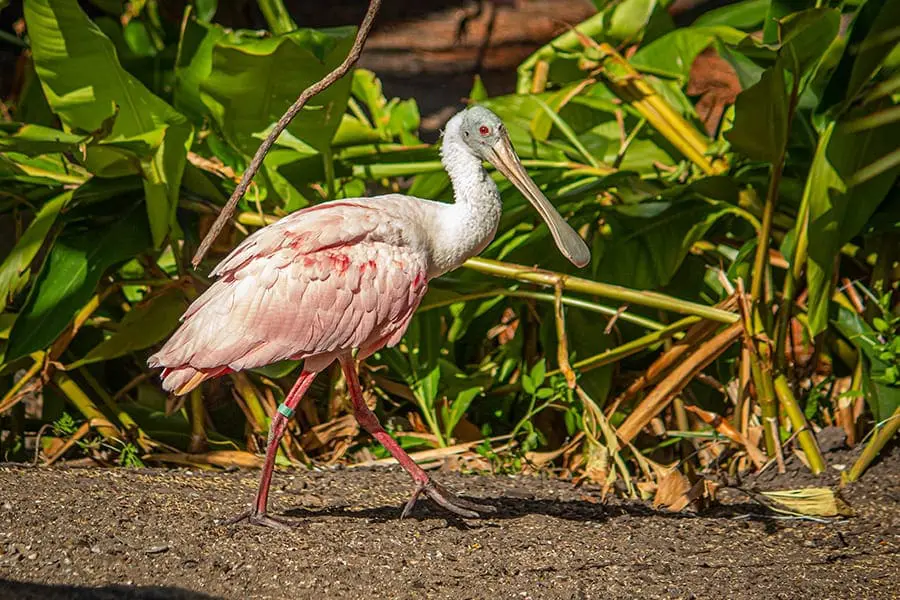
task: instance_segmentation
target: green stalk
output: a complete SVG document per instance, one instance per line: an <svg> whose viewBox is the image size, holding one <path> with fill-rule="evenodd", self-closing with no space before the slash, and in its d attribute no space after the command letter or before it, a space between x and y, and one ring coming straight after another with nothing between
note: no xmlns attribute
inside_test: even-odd
<svg viewBox="0 0 900 600"><path fill-rule="evenodd" d="M20 398L13 400L24 386L34 377L40 372L44 365L45 351L38 351L30 355L34 362L18 381L14 383L7 393L0 399L0 415L19 401Z"/></svg>
<svg viewBox="0 0 900 600"><path fill-rule="evenodd" d="M333 200L336 196L335 179L334 156L333 151L329 145L323 152L324 169L326 178L327 200Z"/></svg>
<svg viewBox="0 0 900 600"><path fill-rule="evenodd" d="M701 321L697 316L689 316L678 321L661 330L653 332L621 345L575 363L573 368L583 372L612 363L672 337ZM555 374L557 371L550 371L548 375Z"/></svg>
<svg viewBox="0 0 900 600"><path fill-rule="evenodd" d="M412 176L425 173L444 172L444 165L439 161L422 161L418 162L394 162L379 164L352 164L352 176L377 180L387 178ZM602 165L596 166L570 161L553 161L537 159L524 159L521 163L528 169L558 169L579 170L580 174L590 174L602 177L614 173L615 169Z"/></svg>
<svg viewBox="0 0 900 600"><path fill-rule="evenodd" d="M774 383L770 371L764 369L757 353L750 351L751 369L751 374L756 386L757 399L760 406L766 451L768 458L774 458L778 453L778 446L781 442L776 436L778 419L777 408L775 401Z"/></svg>
<svg viewBox="0 0 900 600"><path fill-rule="evenodd" d="M897 407L891 417L876 425L871 438L864 449L863 452L848 472L844 473L842 477L842 483L851 483L857 480L873 461L888 442L900 429L900 407Z"/></svg>
<svg viewBox="0 0 900 600"><path fill-rule="evenodd" d="M559 282L565 290L595 295L626 303L671 311L676 313L696 316L722 323L730 324L740 320L738 315L727 311L683 300L655 292L635 290L615 285L602 283L578 277L566 275L516 264L476 257L468 260L464 263L465 267L475 271L495 276L554 288Z"/></svg>
<svg viewBox="0 0 900 600"><path fill-rule="evenodd" d="M653 332L626 343L593 356L584 359L573 364L572 368L578 371L584 372L610 364L641 351L676 335L701 321L700 317L688 316L658 331ZM518 391L521 387L520 383L499 386L491 390L489 395L501 395ZM558 374L559 370L548 371L547 376Z"/></svg>
<svg viewBox="0 0 900 600"><path fill-rule="evenodd" d="M96 405L85 393L72 378L62 371L56 371L53 376L53 382L67 398L92 425L102 437L111 442L117 442L124 438Z"/></svg>
<svg viewBox="0 0 900 600"><path fill-rule="evenodd" d="M105 390L87 368L82 367L78 369L81 376L100 398L108 409L114 414L121 425L129 432L136 436L136 442L144 452L150 452L152 444L150 439L128 412L118 406L107 391Z"/></svg>
<svg viewBox="0 0 900 600"><path fill-rule="evenodd" d="M238 392L243 399L252 417L254 422L251 424L256 434L264 436L269 427L269 420L252 384L244 372L232 374L232 379Z"/></svg>
<svg viewBox="0 0 900 600"><path fill-rule="evenodd" d="M282 0L258 0L259 7L268 25L271 32L276 35L288 33L297 29L297 26L286 9Z"/></svg>
<svg viewBox="0 0 900 600"><path fill-rule="evenodd" d="M508 297L532 299L550 303L554 302L554 294L500 288L488 291L465 294L422 304L417 312L422 312L452 305L457 303L501 296ZM619 313L618 309L578 298L563 296L561 301L564 305L578 308L612 317L618 315L618 320L629 322L647 329L658 331L663 330L666 326L656 321L637 315L632 314L626 311Z"/></svg>
<svg viewBox="0 0 900 600"><path fill-rule="evenodd" d="M205 451L207 444L207 436L205 426L205 412L201 387L197 387L190 391L190 408L189 412L191 427L191 436L188 449L189 453L199 453Z"/></svg>
<svg viewBox="0 0 900 600"><path fill-rule="evenodd" d="M770 331L767 325L771 325L768 299L763 296L763 286L768 274L769 258L769 244L782 175L786 158L788 138L796 108L799 91L799 78L794 76L788 108L787 122L784 133L785 143L776 161L772 166L772 173L763 211L762 222L755 256L751 284L751 311L749 329L753 338ZM767 454L770 458L780 456L780 441L777 436L778 417L777 396L778 391L773 376L774 363L768 343L763 340L758 342L758 352L751 354L751 372L756 388L762 414Z"/></svg>
<svg viewBox="0 0 900 600"><path fill-rule="evenodd" d="M809 427L804 414L797 401L784 374L780 373L774 381L775 392L791 423L796 433L798 443L806 456L812 473L818 475L825 471L826 466L816 441Z"/></svg>
<svg viewBox="0 0 900 600"><path fill-rule="evenodd" d="M795 242L792 255L789 260L791 267L787 270L782 295L782 301L776 317L775 334L775 340L776 348L775 352L776 360L781 368L786 367L786 360L785 345L798 285L808 256L808 250L809 202L812 183L808 181L803 194L795 227ZM820 140L820 147L817 152L824 151L823 140ZM824 138L824 144L827 145L827 138Z"/></svg>
<svg viewBox="0 0 900 600"><path fill-rule="evenodd" d="M772 173L763 212L762 224L754 262L754 271L751 286L751 298L754 304L760 299L767 270L768 260L769 241L772 230L772 224L779 193L779 189L787 153L787 143L798 100L800 79L794 75L792 83L791 94L788 107L787 121L784 133L785 143L777 160L772 166Z"/></svg>

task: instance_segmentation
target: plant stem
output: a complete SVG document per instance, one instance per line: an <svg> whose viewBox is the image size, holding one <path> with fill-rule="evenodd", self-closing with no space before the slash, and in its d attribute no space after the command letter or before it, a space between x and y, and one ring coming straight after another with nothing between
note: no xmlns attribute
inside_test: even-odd
<svg viewBox="0 0 900 600"><path fill-rule="evenodd" d="M122 439L122 436L115 426L108 420L104 414L69 375L61 371L57 371L53 376L53 382L67 398L92 425L107 441L116 442Z"/></svg>
<svg viewBox="0 0 900 600"><path fill-rule="evenodd" d="M475 271L509 279L551 287L555 287L562 278L562 287L566 290L591 294L616 300L625 303L666 310L682 314L693 315L726 324L737 322L739 318L738 314L649 291L640 291L614 285L515 264L476 257L466 261L463 266Z"/></svg>
<svg viewBox="0 0 900 600"><path fill-rule="evenodd" d="M894 411L891 417L875 426L874 433L870 440L866 445L863 452L848 472L844 473L842 477L842 483L850 483L856 481L868 467L877 456L887 443L900 429L900 405Z"/></svg>
<svg viewBox="0 0 900 600"><path fill-rule="evenodd" d="M457 303L501 296L509 297L533 299L546 302L555 302L555 295L524 290L513 290L501 288L482 292L477 292L436 300L432 302L425 302L419 307L418 312L422 312L452 305ZM625 311L620 313L618 309L606 306L578 298L562 296L562 304L605 315L612 317L618 315L617 320L629 322L647 329L658 331L665 329L667 326L656 321Z"/></svg>
<svg viewBox="0 0 900 600"><path fill-rule="evenodd" d="M243 398L252 419L251 425L256 435L265 435L269 427L269 420L260 401L255 388L245 373L238 372L231 375L238 393Z"/></svg>
<svg viewBox="0 0 900 600"><path fill-rule="evenodd" d="M45 355L44 351L37 351L30 356L34 359L34 363L0 400L0 414L1 414L17 403L22 398L17 396L21 389L34 377L40 372L43 366Z"/></svg>
<svg viewBox="0 0 900 600"><path fill-rule="evenodd" d="M777 406L775 400L774 382L768 365L763 365L757 352L749 352L751 363L751 374L755 385L757 398L760 408L767 456L772 459L779 454L780 441L777 436Z"/></svg>
<svg viewBox="0 0 900 600"><path fill-rule="evenodd" d="M798 443L806 456L812 473L817 475L825 471L826 466L814 436L810 430L804 414L797 401L784 374L780 373L775 379L774 388L778 398L796 432Z"/></svg>
<svg viewBox="0 0 900 600"><path fill-rule="evenodd" d="M281 0L258 0L259 7L268 25L271 32L276 35L288 33L297 29L297 25L295 23Z"/></svg>
<svg viewBox="0 0 900 600"><path fill-rule="evenodd" d="M105 390L87 368L83 367L78 369L81 376L101 399L105 405L116 417L126 431L131 433L136 436L136 441L142 451L149 452L153 444L150 439L128 412L118 406L107 391Z"/></svg>
<svg viewBox="0 0 900 600"><path fill-rule="evenodd" d="M188 448L188 452L193 453L199 453L206 450L207 442L207 436L205 426L205 411L201 387L197 387L190 391L190 400L189 411L191 427L191 435Z"/></svg>

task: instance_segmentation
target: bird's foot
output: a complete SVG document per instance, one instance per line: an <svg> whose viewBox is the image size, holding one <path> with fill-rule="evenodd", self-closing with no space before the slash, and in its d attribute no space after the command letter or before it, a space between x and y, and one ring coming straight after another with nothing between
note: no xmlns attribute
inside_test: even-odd
<svg viewBox="0 0 900 600"><path fill-rule="evenodd" d="M221 522L222 525L232 525L246 520L249 524L284 530L289 530L296 526L296 523L270 516L263 512L257 512L256 509L249 509L234 517L228 519Z"/></svg>
<svg viewBox="0 0 900 600"><path fill-rule="evenodd" d="M429 478L426 482L418 482L411 498L405 506L401 516L401 520L410 514L418 499L423 494L442 507L451 512L462 517L471 518L480 518L480 513L491 513L497 511L494 506L476 503L457 497L442 486Z"/></svg>

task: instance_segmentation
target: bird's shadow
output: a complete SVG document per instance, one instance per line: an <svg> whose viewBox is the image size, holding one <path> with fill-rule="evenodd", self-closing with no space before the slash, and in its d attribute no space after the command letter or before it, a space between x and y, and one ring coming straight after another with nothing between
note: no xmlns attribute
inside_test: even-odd
<svg viewBox="0 0 900 600"><path fill-rule="evenodd" d="M482 519L463 519L424 500L420 500L408 518L421 522L436 519L445 519L448 525L460 529L497 525L498 521L519 519L531 515L541 515L549 517L582 522L601 523L621 517L641 518L690 519L742 519L762 521L766 523L766 531L773 534L778 528L778 520L758 504L748 503L718 504L697 513L660 511L640 502L619 501L603 504L595 501L542 499L511 497L479 498L467 496L459 496L464 499L495 507L495 512L482 512ZM305 521L319 519L324 517L337 518L362 519L375 524L398 520L403 506L384 506L361 508L346 505L312 509L301 507L289 508L281 512L284 516Z"/></svg>
<svg viewBox="0 0 900 600"><path fill-rule="evenodd" d="M112 584L99 587L14 581L0 578L0 598L14 598L18 600L217 600L216 596L172 586L136 586Z"/></svg>

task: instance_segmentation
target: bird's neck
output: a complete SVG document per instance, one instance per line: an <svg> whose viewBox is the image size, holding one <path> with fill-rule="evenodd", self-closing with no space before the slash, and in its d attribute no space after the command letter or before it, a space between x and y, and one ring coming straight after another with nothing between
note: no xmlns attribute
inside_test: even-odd
<svg viewBox="0 0 900 600"><path fill-rule="evenodd" d="M500 195L497 186L483 166L481 161L471 153L461 140L445 138L442 153L442 161L449 175L454 193L455 204L449 207L444 222L440 224L442 234L435 250L435 265L441 273L454 269L467 259L479 253L488 245L495 235L500 219L502 207Z"/></svg>

